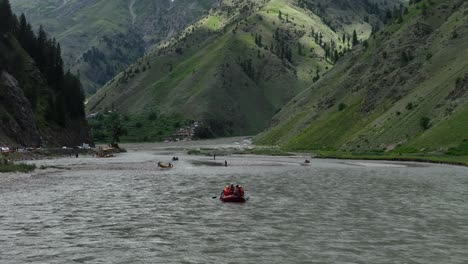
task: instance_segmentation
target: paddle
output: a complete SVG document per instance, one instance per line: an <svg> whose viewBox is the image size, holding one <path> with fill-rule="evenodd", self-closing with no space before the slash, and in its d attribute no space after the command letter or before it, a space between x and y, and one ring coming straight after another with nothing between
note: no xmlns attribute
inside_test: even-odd
<svg viewBox="0 0 468 264"><path fill-rule="evenodd" d="M215 196L213 197L211 198L214 199L215 199L219 196ZM223 195L224 191L223 193L222 191L220 195Z"/></svg>
<svg viewBox="0 0 468 264"><path fill-rule="evenodd" d="M244 198L246 201L250 199L250 197L246 197ZM213 196L212 199L215 199L219 196Z"/></svg>

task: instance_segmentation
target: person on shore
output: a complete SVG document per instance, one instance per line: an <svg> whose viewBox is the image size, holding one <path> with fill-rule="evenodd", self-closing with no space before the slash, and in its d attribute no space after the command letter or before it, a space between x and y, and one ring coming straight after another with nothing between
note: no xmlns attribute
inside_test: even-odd
<svg viewBox="0 0 468 264"><path fill-rule="evenodd" d="M224 166L227 167L228 165L227 160L225 160Z"/></svg>

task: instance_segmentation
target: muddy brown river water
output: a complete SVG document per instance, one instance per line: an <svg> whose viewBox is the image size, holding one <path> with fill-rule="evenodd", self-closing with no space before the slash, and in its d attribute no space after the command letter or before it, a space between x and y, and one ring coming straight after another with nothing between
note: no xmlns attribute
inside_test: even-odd
<svg viewBox="0 0 468 264"><path fill-rule="evenodd" d="M109 159L96 159L89 157L34 161L38 165L58 166L63 169L39 170L31 174L0 174L0 263L306 263L468 263L468 168L442 165L409 163L323 160L313 159L309 167L301 163L305 157L238 156L218 157L216 162L209 157L184 155L180 145L173 149L167 144L131 145L128 152ZM232 182L244 185L249 201L244 204L224 204L212 197L219 195L224 185ZM156 168L156 161L168 162L175 154L181 158L170 171ZM226 158L229 163L228 167L219 166ZM210 142L211 147L225 144ZM201 143L193 143L192 147L199 147ZM248 144L241 141L235 145Z"/></svg>

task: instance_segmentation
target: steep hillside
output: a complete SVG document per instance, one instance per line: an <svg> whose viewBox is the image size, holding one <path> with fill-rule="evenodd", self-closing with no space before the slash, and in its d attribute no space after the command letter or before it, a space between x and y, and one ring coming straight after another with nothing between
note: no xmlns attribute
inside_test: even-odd
<svg viewBox="0 0 468 264"><path fill-rule="evenodd" d="M86 121L84 116L83 95L79 81L75 76L63 72L60 46L46 35L42 29L37 36L31 31L31 27L22 16L20 22L9 10L8 1L0 0L0 104L0 145L37 147L41 145L54 146L75 146L85 142L90 142Z"/></svg>
<svg viewBox="0 0 468 264"><path fill-rule="evenodd" d="M393 5L382 6L366 0L353 1L353 5L349 5L347 1L309 1L275 0L268 1L226 0L219 2L219 6L198 22L189 27L178 36L152 49L143 58L113 79L87 102L87 110L91 113L114 109L127 114L140 115L156 112L166 115L175 114L186 118L203 122L214 136L249 134L257 133L266 127L271 117L283 107L291 98L318 79L353 45L353 31L357 29L356 38L364 39L368 37L374 27L380 27L384 9Z"/></svg>
<svg viewBox="0 0 468 264"><path fill-rule="evenodd" d="M147 0L52 0L42 1L20 0L11 0L13 8L17 14L25 13L33 24L37 25L42 24L46 30L62 44L65 66L75 72L79 72L86 91L89 93L93 93L119 72L142 56L146 48L156 43L172 37L194 21L213 6L216 0L205 0L201 1L181 0L174 1L168 0L159 1Z"/></svg>
<svg viewBox="0 0 468 264"><path fill-rule="evenodd" d="M271 128L257 138L257 143L270 144L278 144L290 149L373 151L416 152L448 152L468 154L468 53L468 2L459 0L422 0L410 6L409 10L401 17L396 17L392 23L340 60L334 68L320 81L294 98L273 120Z"/></svg>

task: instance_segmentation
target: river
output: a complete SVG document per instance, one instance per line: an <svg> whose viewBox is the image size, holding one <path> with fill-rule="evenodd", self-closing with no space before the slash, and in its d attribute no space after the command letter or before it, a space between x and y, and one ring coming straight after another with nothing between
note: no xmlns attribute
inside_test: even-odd
<svg viewBox="0 0 468 264"><path fill-rule="evenodd" d="M0 174L0 263L345 263L468 263L468 169L464 167L431 164L330 160L313 159L310 166L303 166L304 157L237 156L219 157L215 161L205 156L186 156L182 150L183 143L171 149L169 144L129 145L129 152L107 159L87 157L34 161L37 165L58 166L28 174ZM227 183L238 183L244 186L249 200L244 204L223 204L216 197ZM168 162L175 154L181 158L170 171L156 168L156 161ZM229 167L219 166L227 159Z"/></svg>

